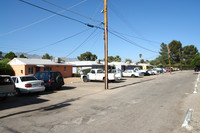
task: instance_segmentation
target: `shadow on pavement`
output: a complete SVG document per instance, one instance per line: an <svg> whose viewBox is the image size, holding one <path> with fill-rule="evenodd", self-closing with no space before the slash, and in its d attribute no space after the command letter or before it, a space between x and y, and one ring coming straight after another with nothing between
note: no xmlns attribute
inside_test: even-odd
<svg viewBox="0 0 200 133"><path fill-rule="evenodd" d="M1 119L17 115L27 113L38 111L49 111L58 109L69 106L71 105L70 101L71 102L81 99L79 98L74 98L76 99L72 99L66 100L66 101L51 105L35 109L30 110L26 110L10 114L4 116L0 116L0 120Z"/></svg>
<svg viewBox="0 0 200 133"><path fill-rule="evenodd" d="M110 88L110 90L121 88L133 85L145 82L147 82L155 79L147 79L149 80L138 81L140 82L135 82L128 84L116 87Z"/></svg>

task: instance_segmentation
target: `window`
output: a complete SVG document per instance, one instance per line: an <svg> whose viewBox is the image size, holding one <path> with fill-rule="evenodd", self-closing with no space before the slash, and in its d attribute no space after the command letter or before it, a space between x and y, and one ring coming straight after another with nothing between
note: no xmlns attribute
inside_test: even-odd
<svg viewBox="0 0 200 133"><path fill-rule="evenodd" d="M0 85L8 85L13 84L11 80L11 78L7 77L0 77Z"/></svg>
<svg viewBox="0 0 200 133"><path fill-rule="evenodd" d="M95 74L95 70L93 70L90 72Z"/></svg>
<svg viewBox="0 0 200 133"><path fill-rule="evenodd" d="M33 67L29 67L28 70L28 74L33 74Z"/></svg>
<svg viewBox="0 0 200 133"><path fill-rule="evenodd" d="M66 72L66 67L64 67L64 72Z"/></svg>
<svg viewBox="0 0 200 133"><path fill-rule="evenodd" d="M51 71L52 69L52 67L44 67L44 71Z"/></svg>
<svg viewBox="0 0 200 133"><path fill-rule="evenodd" d="M104 73L103 70L97 70L97 73Z"/></svg>
<svg viewBox="0 0 200 133"><path fill-rule="evenodd" d="M21 81L23 82L27 81L38 80L33 76L29 76L31 77L20 77Z"/></svg>

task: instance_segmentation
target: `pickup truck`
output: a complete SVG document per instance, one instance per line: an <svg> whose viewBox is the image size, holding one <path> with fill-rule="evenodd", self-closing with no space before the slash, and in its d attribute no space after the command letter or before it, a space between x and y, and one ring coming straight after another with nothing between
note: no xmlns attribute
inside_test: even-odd
<svg viewBox="0 0 200 133"><path fill-rule="evenodd" d="M91 80L104 81L105 77L105 74L103 69L91 69L91 70L88 74L84 75L81 75L81 79L82 78L84 82L90 81ZM115 76L115 73L108 73L108 80L111 81L115 81L119 79Z"/></svg>
<svg viewBox="0 0 200 133"><path fill-rule="evenodd" d="M0 100L2 100L6 98L9 94L15 94L16 93L15 86L14 82L13 81L9 75L0 75Z"/></svg>

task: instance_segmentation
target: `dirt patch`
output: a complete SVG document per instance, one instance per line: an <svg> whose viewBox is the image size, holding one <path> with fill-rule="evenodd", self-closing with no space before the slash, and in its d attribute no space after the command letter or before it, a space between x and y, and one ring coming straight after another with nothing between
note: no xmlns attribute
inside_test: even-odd
<svg viewBox="0 0 200 133"><path fill-rule="evenodd" d="M71 83L83 82L83 80L79 77L67 77L69 78L64 78L64 82L68 84Z"/></svg>

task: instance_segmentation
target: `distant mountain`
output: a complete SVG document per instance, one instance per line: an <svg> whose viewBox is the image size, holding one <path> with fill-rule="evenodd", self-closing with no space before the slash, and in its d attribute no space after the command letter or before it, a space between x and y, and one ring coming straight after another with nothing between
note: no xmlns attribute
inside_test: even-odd
<svg viewBox="0 0 200 133"><path fill-rule="evenodd" d="M37 59L41 59L42 57L42 56L35 54L30 54L19 52L15 53L15 54L18 58L21 54L25 54L23 55L30 59L34 59L32 58Z"/></svg>

